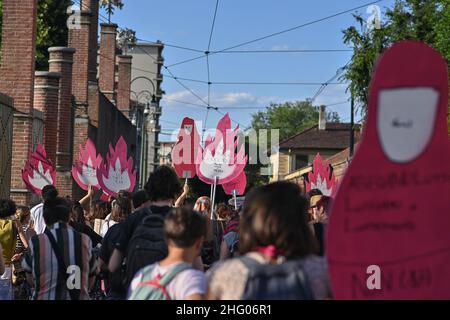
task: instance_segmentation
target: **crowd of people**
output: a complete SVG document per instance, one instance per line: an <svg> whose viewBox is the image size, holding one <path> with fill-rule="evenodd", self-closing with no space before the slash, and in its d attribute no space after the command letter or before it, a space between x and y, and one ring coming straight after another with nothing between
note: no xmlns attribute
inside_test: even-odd
<svg viewBox="0 0 450 320"><path fill-rule="evenodd" d="M50 185L43 188L41 203L31 208L17 205L10 199L0 199L0 300L80 300L97 299L120 300L172 300L231 299L235 300L258 299L332 299L326 263L324 240L331 198L322 195L318 189L304 195L298 185L288 182L276 182L252 189L244 198L213 206L209 197L203 196L189 206L187 202L189 188L186 183L183 187L173 169L162 165L152 173L144 188L132 194L124 191L106 201L94 199L95 191L90 187L85 197L77 201L59 196L56 188Z"/></svg>

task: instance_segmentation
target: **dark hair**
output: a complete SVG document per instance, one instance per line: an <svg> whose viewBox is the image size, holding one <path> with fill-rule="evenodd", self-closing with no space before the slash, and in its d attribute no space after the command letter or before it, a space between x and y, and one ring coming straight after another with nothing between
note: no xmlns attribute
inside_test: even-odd
<svg viewBox="0 0 450 320"><path fill-rule="evenodd" d="M131 200L132 199L132 195L129 191L125 190L120 190L118 193L118 197L120 197L127 198Z"/></svg>
<svg viewBox="0 0 450 320"><path fill-rule="evenodd" d="M240 240L239 247L241 254L244 254L253 251L259 246L263 247L272 245L282 252L286 258L300 258L317 252L317 244L307 223L307 218L308 202L301 194L299 186L290 182L276 182L271 184L265 185L252 190L246 198L241 218L240 229Z"/></svg>
<svg viewBox="0 0 450 320"><path fill-rule="evenodd" d="M26 220L30 215L30 208L26 206L17 206L16 211L16 215L22 224L24 224Z"/></svg>
<svg viewBox="0 0 450 320"><path fill-rule="evenodd" d="M144 188L148 192L149 200L154 201L163 200L176 199L181 192L182 187L179 181L178 177L173 169L167 166L160 166L151 173L149 178Z"/></svg>
<svg viewBox="0 0 450 320"><path fill-rule="evenodd" d="M131 212L131 200L128 198L123 196L119 196L114 202L114 206L118 206L119 208L119 213L115 212L114 207L112 210L111 215L111 219L117 222L124 220Z"/></svg>
<svg viewBox="0 0 450 320"><path fill-rule="evenodd" d="M220 219L225 220L230 219L233 214L233 210L228 205L224 203L220 203L217 208L217 214Z"/></svg>
<svg viewBox="0 0 450 320"><path fill-rule="evenodd" d="M325 212L329 213L330 207L331 209L333 199L331 197L327 196L322 196L320 200L316 203L317 208L323 208L324 212Z"/></svg>
<svg viewBox="0 0 450 320"><path fill-rule="evenodd" d="M51 185L46 185L42 190L42 197L44 201L44 202L51 199L56 199L54 198L58 197L58 192L55 186Z"/></svg>
<svg viewBox="0 0 450 320"><path fill-rule="evenodd" d="M179 248L188 248L195 244L196 241L202 237L206 237L207 230L207 226L205 218L201 214L186 207L174 208L166 217L164 225L164 230L166 241L169 241Z"/></svg>
<svg viewBox="0 0 450 320"><path fill-rule="evenodd" d="M70 216L70 206L68 202L65 198L57 197L58 198L48 200L44 202L43 211L43 216L44 220L47 225L51 225L58 222L63 222L68 223Z"/></svg>
<svg viewBox="0 0 450 320"><path fill-rule="evenodd" d="M81 205L78 201L77 201L72 204L71 213L71 217L73 221L77 223L84 224L85 222L84 210L83 209Z"/></svg>
<svg viewBox="0 0 450 320"><path fill-rule="evenodd" d="M4 219L14 215L16 211L16 205L14 201L7 199L0 199L0 219Z"/></svg>
<svg viewBox="0 0 450 320"><path fill-rule="evenodd" d="M108 207L108 203L100 200L97 200L93 202L90 208L90 216L92 217L92 221L96 219L105 219L109 212Z"/></svg>
<svg viewBox="0 0 450 320"><path fill-rule="evenodd" d="M134 208L138 208L149 200L149 196L147 192L144 190L140 190L135 193L134 193L132 198L133 206Z"/></svg>
<svg viewBox="0 0 450 320"><path fill-rule="evenodd" d="M310 198L317 195L322 195L324 194L320 191L322 190L316 189L311 189L308 193L308 197Z"/></svg>

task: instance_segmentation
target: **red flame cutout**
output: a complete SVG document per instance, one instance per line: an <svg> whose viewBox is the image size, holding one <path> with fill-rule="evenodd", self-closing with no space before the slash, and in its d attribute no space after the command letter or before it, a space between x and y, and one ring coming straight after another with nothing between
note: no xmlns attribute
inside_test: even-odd
<svg viewBox="0 0 450 320"><path fill-rule="evenodd" d="M219 121L214 138L207 137L204 150L197 155L196 168L197 174L202 181L209 184L213 184L216 177L218 184L224 184L229 183L236 179L243 171L247 162L248 158L245 154L245 149L243 143L237 152L238 143L237 134L240 126L231 131L231 120L228 113Z"/></svg>
<svg viewBox="0 0 450 320"><path fill-rule="evenodd" d="M114 149L110 143L109 148L109 152L106 159L106 164L104 164L102 160L98 169L97 170L97 178L100 186L103 190L103 192L109 196L116 196L120 190L126 190L130 192L133 192L136 182L136 172L133 167L133 158L131 157L127 159L127 144L123 137L120 137Z"/></svg>
<svg viewBox="0 0 450 320"><path fill-rule="evenodd" d="M313 164L313 171L308 174L308 180L310 180L306 182L306 189L308 193L312 189L318 189L324 194L322 195L331 196L335 194L335 190L337 186L337 181L334 175L331 171L328 161L323 161L318 153L315 158Z"/></svg>
<svg viewBox="0 0 450 320"><path fill-rule="evenodd" d="M24 168L22 171L22 178L28 189L32 192L36 194L41 195L44 187L48 185L56 185L56 171L54 166L51 160L47 158L47 154L43 145L39 144L36 149L34 153L30 151L29 155L29 159L26 163Z"/></svg>
<svg viewBox="0 0 450 320"><path fill-rule="evenodd" d="M187 117L183 119L180 130L178 134L178 141L172 150L171 155L173 166L178 176L184 178L193 178L196 174L196 168L195 161L199 152L201 152L200 141L200 137L193 119Z"/></svg>
<svg viewBox="0 0 450 320"><path fill-rule="evenodd" d="M72 177L83 190L88 190L88 186L90 185L96 189L100 189L97 177L97 170L101 164L103 159L100 155L97 156L96 148L91 139L87 139L84 149L82 145L79 146L79 157L77 162L73 165L72 170Z"/></svg>

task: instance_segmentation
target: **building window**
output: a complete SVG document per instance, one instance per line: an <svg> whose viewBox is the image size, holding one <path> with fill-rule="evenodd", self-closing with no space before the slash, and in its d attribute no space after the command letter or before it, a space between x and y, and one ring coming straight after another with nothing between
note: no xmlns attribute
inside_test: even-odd
<svg viewBox="0 0 450 320"><path fill-rule="evenodd" d="M306 155L301 155L297 154L296 156L295 154L295 165L294 170L298 170L307 166L308 166L308 156Z"/></svg>

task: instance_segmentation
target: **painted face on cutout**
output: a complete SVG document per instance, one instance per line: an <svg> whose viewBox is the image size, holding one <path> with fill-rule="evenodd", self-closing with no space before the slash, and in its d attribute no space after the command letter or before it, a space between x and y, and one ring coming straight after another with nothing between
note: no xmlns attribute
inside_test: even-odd
<svg viewBox="0 0 450 320"><path fill-rule="evenodd" d="M450 262L450 202L447 197L450 193L450 146L447 127L448 85L447 65L441 55L426 45L415 41L404 41L395 44L383 54L376 67L370 88L367 119L364 125L364 131L356 153L342 181L331 211L326 244L326 251L334 296L338 299L450 299L450 270L448 266Z"/></svg>

